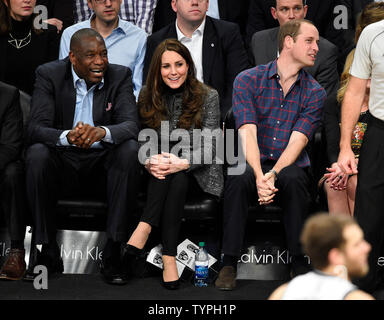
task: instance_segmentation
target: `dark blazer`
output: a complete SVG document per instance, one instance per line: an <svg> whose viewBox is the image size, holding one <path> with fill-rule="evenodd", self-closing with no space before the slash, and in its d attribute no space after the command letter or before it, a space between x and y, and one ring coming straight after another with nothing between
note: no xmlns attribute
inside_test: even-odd
<svg viewBox="0 0 384 320"><path fill-rule="evenodd" d="M220 19L223 20L236 23L239 25L241 34L245 37L246 31L247 22L249 5L252 0L219 0L218 3ZM170 0L158 0L155 12L153 32L155 32L168 25L176 20L176 14L172 9Z"/></svg>
<svg viewBox="0 0 384 320"><path fill-rule="evenodd" d="M278 21L273 18L270 8L275 6L275 0L251 0L249 8L248 24L246 30L247 35L246 37L247 41L250 41L254 33L263 30L278 27L279 25ZM312 21L316 26L321 36L326 37L331 20L334 7L334 0L307 0L308 9L307 12L306 19Z"/></svg>
<svg viewBox="0 0 384 320"><path fill-rule="evenodd" d="M233 82L238 73L250 67L247 54L242 41L238 26L236 24L211 18L207 16L203 37L203 49L202 58L204 83L212 87L218 91L220 98L221 118L223 119L232 104L232 96ZM146 53L144 64L143 77L143 83L145 83L151 59L156 48L163 40L171 38L177 39L177 35L175 22L172 23L148 37Z"/></svg>
<svg viewBox="0 0 384 320"><path fill-rule="evenodd" d="M19 89L1 82L0 83L0 171L4 169L7 164L17 159L21 152L23 136L23 117L20 105L20 100Z"/></svg>
<svg viewBox="0 0 384 320"><path fill-rule="evenodd" d="M312 67L305 68L320 84L326 91L328 97L334 95L338 87L337 58L338 49L330 42L320 36L319 47L319 51L314 66ZM278 37L279 27L256 32L252 38L252 44L251 46L255 65L265 64L277 58L278 44ZM262 42L263 46L260 45Z"/></svg>
<svg viewBox="0 0 384 320"><path fill-rule="evenodd" d="M43 143L55 147L62 131L72 129L76 102L76 92L74 87L70 60L66 58L45 64L39 67L36 72L36 82L31 104L30 122L28 129L30 143ZM139 131L139 119L134 95L130 69L123 66L110 64L104 76L104 86L100 89L96 88L94 92L93 109L94 126L106 126L110 131L115 144L119 144L128 139L136 139Z"/></svg>

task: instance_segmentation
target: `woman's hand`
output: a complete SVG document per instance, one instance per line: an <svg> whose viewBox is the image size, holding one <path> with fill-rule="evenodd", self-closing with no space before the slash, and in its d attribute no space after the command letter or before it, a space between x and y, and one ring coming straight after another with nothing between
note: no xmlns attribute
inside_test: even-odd
<svg viewBox="0 0 384 320"><path fill-rule="evenodd" d="M332 164L331 168L326 168L329 173L323 174L326 178L326 183L330 184L330 187L335 190L340 191L345 190L347 185L348 179L348 174L346 174L339 166L336 162Z"/></svg>
<svg viewBox="0 0 384 320"><path fill-rule="evenodd" d="M146 161L145 166L148 172L158 179L164 179L167 175L178 172L183 170L187 170L190 166L188 160L180 158L170 153L162 152L161 154L155 155Z"/></svg>

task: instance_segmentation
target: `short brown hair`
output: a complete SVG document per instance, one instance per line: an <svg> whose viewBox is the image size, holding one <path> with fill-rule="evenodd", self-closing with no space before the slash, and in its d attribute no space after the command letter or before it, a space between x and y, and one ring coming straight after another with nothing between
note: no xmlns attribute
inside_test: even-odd
<svg viewBox="0 0 384 320"><path fill-rule="evenodd" d="M342 249L345 244L345 239L343 236L343 231L345 227L357 223L352 217L345 215L335 215L331 216L326 213L320 213L313 216L307 220L302 231L301 240L304 252L309 256L313 267L320 270L324 268L329 264L328 257L329 251L334 248Z"/></svg>
<svg viewBox="0 0 384 320"><path fill-rule="evenodd" d="M295 42L297 37L300 33L300 28L302 23L307 23L313 25L314 25L311 21L304 19L295 19L285 23L284 25L280 26L279 31L278 38L279 48L279 52L280 54L284 46L284 42L286 37L288 36L292 37Z"/></svg>

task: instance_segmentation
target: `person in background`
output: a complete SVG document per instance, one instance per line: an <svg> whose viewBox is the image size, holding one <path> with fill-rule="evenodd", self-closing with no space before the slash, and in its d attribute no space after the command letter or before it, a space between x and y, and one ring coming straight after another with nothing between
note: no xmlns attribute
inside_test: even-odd
<svg viewBox="0 0 384 320"><path fill-rule="evenodd" d="M355 220L347 216L331 216L325 213L317 214L308 219L303 229L301 240L303 249L310 258L313 266L314 270L304 275L299 276L287 283L279 287L270 295L269 300L375 300L372 296L361 290L351 283L351 278L360 278L367 274L368 270L368 256L371 246L364 239L364 235L361 229Z"/></svg>
<svg viewBox="0 0 384 320"><path fill-rule="evenodd" d="M168 289L177 289L179 285L179 279L176 262L177 248L180 225L186 199L187 192L192 189L210 194L219 199L223 188L223 177L222 166L216 163L216 145L214 137L208 144L201 136L196 137L196 129L212 131L216 130L220 135L220 115L218 92L197 80L195 66L189 50L176 39L169 39L160 43L153 55L149 69L146 85L141 91L138 104L141 121L144 128L152 129L156 131L158 139L148 142L142 146L139 152L140 162L144 164L149 176L147 191L147 201L139 223L128 242L126 253L127 265L142 250L153 227L160 227L163 247L162 256L164 267L162 282L163 286ZM181 136L181 140L175 141L170 140L170 135L177 134ZM163 141L169 141L169 149L162 149L157 146L164 146ZM166 121L170 129L161 130L161 126ZM205 155L212 157L212 162L205 163ZM148 147L151 154L145 153ZM181 134L180 129L184 129Z"/></svg>
<svg viewBox="0 0 384 320"><path fill-rule="evenodd" d="M346 175L340 168L337 163L337 159L339 150L341 111L341 105L351 76L349 72L353 61L355 49L352 50L347 57L341 77L340 86L337 96L338 105L326 105L324 112L324 122L327 145L327 150L329 162L328 172L321 179L319 183L320 188L323 184L327 196L328 206L328 210L330 214L336 213L353 215L356 190L357 180L357 175ZM357 163L364 134L367 128L369 113L368 109L370 89L370 80L368 80L365 96L362 104L358 121L353 132L352 145ZM357 42L363 29L370 24L384 19L384 2L372 2L365 7L358 17L355 34L355 44Z"/></svg>
<svg viewBox="0 0 384 320"><path fill-rule="evenodd" d="M6 83L14 86L32 96L35 79L35 70L39 65L58 59L59 45L59 37L56 27L49 24L42 23L39 25L35 19L34 9L36 4L36 0L0 0L0 80Z"/></svg>

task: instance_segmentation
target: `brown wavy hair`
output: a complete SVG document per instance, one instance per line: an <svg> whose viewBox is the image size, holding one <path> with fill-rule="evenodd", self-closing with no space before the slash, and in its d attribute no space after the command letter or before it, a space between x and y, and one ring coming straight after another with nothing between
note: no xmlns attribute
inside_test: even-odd
<svg viewBox="0 0 384 320"><path fill-rule="evenodd" d="M165 51L174 51L184 58L188 66L188 70L186 80L182 85L183 99L182 104L183 108L183 112L179 119L178 124L179 128L188 129L195 125L196 128L201 128L201 116L203 103L207 92L203 84L196 79L196 73L195 66L189 51L182 43L175 39L167 39L160 43L153 54L149 69L145 87L141 90L138 101L138 108L142 123L147 127L156 129L160 127L161 121L168 119L165 97L170 90L164 82L161 75L161 66L162 56Z"/></svg>

